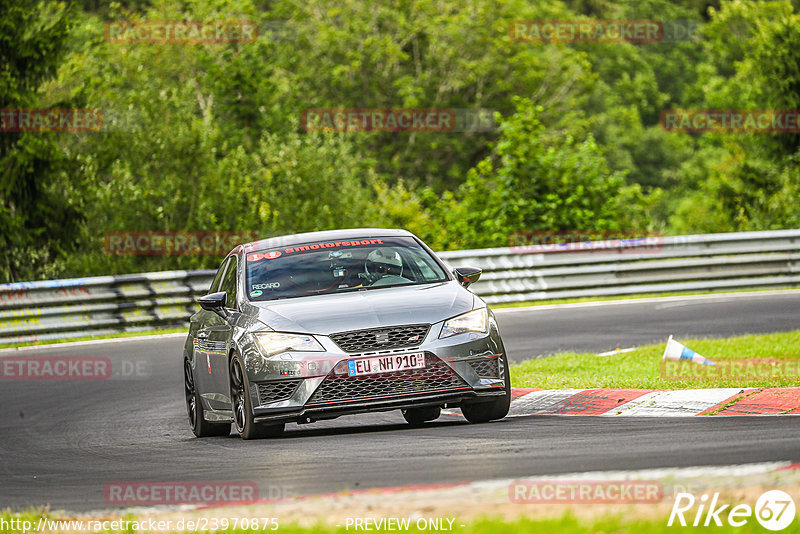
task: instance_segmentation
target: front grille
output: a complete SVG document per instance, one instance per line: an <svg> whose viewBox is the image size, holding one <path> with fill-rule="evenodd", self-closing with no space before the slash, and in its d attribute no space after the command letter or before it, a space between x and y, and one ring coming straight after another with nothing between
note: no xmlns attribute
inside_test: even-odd
<svg viewBox="0 0 800 534"><path fill-rule="evenodd" d="M281 380L257 383L258 393L261 405L267 404L290 398L302 381L302 379L291 379L289 380Z"/></svg>
<svg viewBox="0 0 800 534"><path fill-rule="evenodd" d="M499 378L499 357L493 357L491 358L483 358L469 361L469 364L475 372L480 378Z"/></svg>
<svg viewBox="0 0 800 534"><path fill-rule="evenodd" d="M308 404L349 401L378 397L431 392L468 387L466 383L447 365L443 361L429 353L426 353L426 368L389 373L361 376L336 375L333 371L326 377L309 400Z"/></svg>
<svg viewBox="0 0 800 534"><path fill-rule="evenodd" d="M329 337L345 352L354 353L375 350L390 349L402 347L411 347L420 345L427 335L430 325L424 324L420 325L409 325L361 330L333 334Z"/></svg>

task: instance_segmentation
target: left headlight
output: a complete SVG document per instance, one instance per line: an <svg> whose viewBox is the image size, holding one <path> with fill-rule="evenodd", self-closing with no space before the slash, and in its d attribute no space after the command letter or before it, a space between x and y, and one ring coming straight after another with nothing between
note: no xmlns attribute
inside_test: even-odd
<svg viewBox="0 0 800 534"><path fill-rule="evenodd" d="M468 332L486 333L488 325L488 312L486 307L468 312L445 321L441 332L439 338L444 338L461 333Z"/></svg>
<svg viewBox="0 0 800 534"><path fill-rule="evenodd" d="M255 335L257 342L264 356L268 357L282 352L291 351L324 351L324 349L318 341L311 335L295 334L275 332L261 333Z"/></svg>

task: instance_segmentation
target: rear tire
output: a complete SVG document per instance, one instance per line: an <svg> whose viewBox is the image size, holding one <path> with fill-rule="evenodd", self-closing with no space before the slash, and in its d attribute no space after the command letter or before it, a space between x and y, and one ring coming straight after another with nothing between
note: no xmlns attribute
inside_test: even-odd
<svg viewBox="0 0 800 534"><path fill-rule="evenodd" d="M438 406L430 406L426 407L402 409L401 412L406 421L410 424L415 426L424 424L426 422L432 421L438 418L441 414L441 408Z"/></svg>
<svg viewBox="0 0 800 534"><path fill-rule="evenodd" d="M184 360L185 401L191 429L196 437L226 436L230 435L231 427L230 423L212 423L205 420L204 415L205 411L199 393L195 387L191 365L188 360Z"/></svg>
<svg viewBox="0 0 800 534"><path fill-rule="evenodd" d="M462 413L468 422L475 424L479 423L483 423L504 418L508 413L510 407L511 397L511 391L509 367L503 356L504 377L505 385L505 394L501 397L488 401L468 403L462 404L461 409Z"/></svg>
<svg viewBox="0 0 800 534"><path fill-rule="evenodd" d="M231 399L234 423L234 427L242 439L254 439L280 436L283 432L285 427L283 423L267 425L255 423L249 392L249 384L239 355L235 353L230 362L230 379Z"/></svg>

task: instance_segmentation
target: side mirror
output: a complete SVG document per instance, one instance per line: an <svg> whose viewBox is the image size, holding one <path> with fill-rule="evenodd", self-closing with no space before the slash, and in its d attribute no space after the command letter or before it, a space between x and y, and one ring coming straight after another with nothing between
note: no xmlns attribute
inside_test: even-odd
<svg viewBox="0 0 800 534"><path fill-rule="evenodd" d="M205 310L220 313L225 309L227 298L227 293L223 291L206 295L198 298L197 303Z"/></svg>
<svg viewBox="0 0 800 534"><path fill-rule="evenodd" d="M459 282L465 288L478 281L482 273L482 269L470 267L458 267L454 269L454 273Z"/></svg>

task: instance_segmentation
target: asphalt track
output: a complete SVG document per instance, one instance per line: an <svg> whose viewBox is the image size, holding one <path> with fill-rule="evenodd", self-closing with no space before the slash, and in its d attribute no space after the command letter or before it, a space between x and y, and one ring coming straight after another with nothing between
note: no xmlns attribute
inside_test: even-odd
<svg viewBox="0 0 800 534"><path fill-rule="evenodd" d="M112 358L115 376L105 381L0 381L0 508L49 505L53 508L80 511L109 508L102 493L107 483L142 481L245 481L257 484L261 497L322 493L363 488L544 475L585 471L738 464L768 461L800 461L800 417L624 418L539 416L519 417L482 425L470 425L458 416L446 416L423 428L407 428L398 412L347 417L305 426L289 425L283 438L245 442L234 437L197 440L191 435L184 412L180 355L183 341L180 336L37 348L16 353L0 352L0 356L91 356ZM566 349L592 351L662 340L670 333L680 336L716 336L795 329L800 293L732 298L639 303L501 312L497 318L514 359Z"/></svg>

